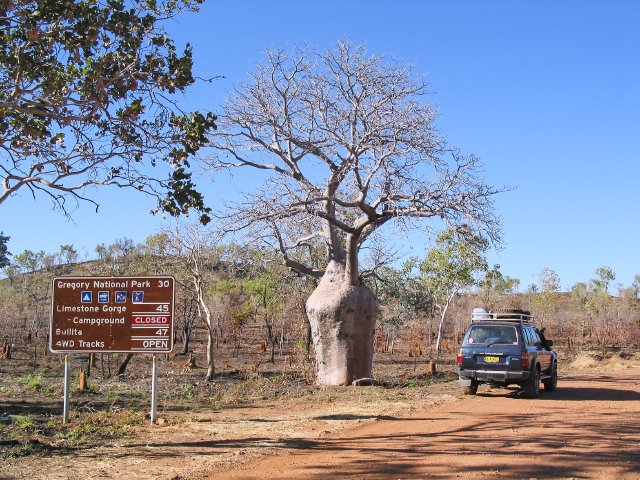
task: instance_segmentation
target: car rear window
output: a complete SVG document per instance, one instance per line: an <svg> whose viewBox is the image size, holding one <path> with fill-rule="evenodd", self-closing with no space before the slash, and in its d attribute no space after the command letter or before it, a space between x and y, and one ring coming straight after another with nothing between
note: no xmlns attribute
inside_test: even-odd
<svg viewBox="0 0 640 480"><path fill-rule="evenodd" d="M472 325L469 331L466 341L467 344L517 344L517 333L514 326L506 325Z"/></svg>

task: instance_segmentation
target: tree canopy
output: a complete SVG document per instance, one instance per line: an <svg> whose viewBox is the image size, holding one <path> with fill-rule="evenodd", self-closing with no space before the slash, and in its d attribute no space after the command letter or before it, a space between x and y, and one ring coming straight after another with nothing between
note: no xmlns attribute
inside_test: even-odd
<svg viewBox="0 0 640 480"><path fill-rule="evenodd" d="M442 232L437 236L435 245L428 252L424 260L420 265L421 279L427 290L432 295L435 307L440 312L440 321L436 343L436 351L440 353L443 337L446 317L452 302L460 290L473 286L477 283L476 275L487 270L487 264L484 256L488 246L487 241L483 238L468 232L461 232L451 228Z"/></svg>
<svg viewBox="0 0 640 480"><path fill-rule="evenodd" d="M48 195L56 207L69 214L68 200L94 202L88 187L103 185L137 189L156 198L158 202L156 210L178 215L195 208L205 223L210 219L202 195L196 190L189 169L189 158L207 142L206 133L216 127L212 113L184 112L176 105L175 96L195 82L192 72L192 51L188 44L181 54L163 28L163 23L184 10L196 10L202 0L149 0L143 1L105 0L3 0L0 4L0 205L21 190Z"/></svg>
<svg viewBox="0 0 640 480"><path fill-rule="evenodd" d="M3 232L0 232L0 268L7 267L10 263L9 258L10 254L8 250L7 243L10 239L10 237L4 235Z"/></svg>
<svg viewBox="0 0 640 480"><path fill-rule="evenodd" d="M479 177L480 163L477 157L463 155L455 148L448 146L436 129L434 108L425 101L426 85L407 65L367 53L365 47L342 42L332 50L320 52L307 48L293 51L269 50L248 83L243 84L230 96L219 119L219 129L211 138L217 154L208 162L215 171L238 168L259 170L266 174L264 183L242 201L231 205L228 229L255 227L261 239L273 238L273 246L281 251L291 269L320 278L324 270L305 263L301 252L318 245L326 247L325 265L332 262L343 265L347 281L355 286L359 281L358 251L375 230L393 220L407 221L438 217L451 225L471 225L495 240L499 235L499 222L493 212L492 198L499 190L488 185Z"/></svg>
<svg viewBox="0 0 640 480"><path fill-rule="evenodd" d="M436 302L444 307L457 292L464 288L474 286L477 282L476 275L487 270L487 264L484 256L487 248L486 240L477 237L476 242L471 242L459 236L455 230L450 229L440 233L437 237L435 246L429 250L424 260L420 265L422 280Z"/></svg>

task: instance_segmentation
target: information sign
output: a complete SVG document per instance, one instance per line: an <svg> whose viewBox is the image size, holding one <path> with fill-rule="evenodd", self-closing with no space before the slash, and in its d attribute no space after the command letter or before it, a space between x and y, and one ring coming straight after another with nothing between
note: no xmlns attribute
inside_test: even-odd
<svg viewBox="0 0 640 480"><path fill-rule="evenodd" d="M53 280L51 319L50 326L50 351L55 352L134 352L167 353L173 349L173 324L175 280L170 276L145 276L143 277L58 277Z"/></svg>

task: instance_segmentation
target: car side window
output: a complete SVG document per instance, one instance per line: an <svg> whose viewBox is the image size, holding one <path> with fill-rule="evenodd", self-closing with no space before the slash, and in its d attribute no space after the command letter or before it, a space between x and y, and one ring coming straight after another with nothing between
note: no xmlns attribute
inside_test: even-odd
<svg viewBox="0 0 640 480"><path fill-rule="evenodd" d="M541 342L541 340L538 334L535 330L531 330L533 344L540 344Z"/></svg>
<svg viewBox="0 0 640 480"><path fill-rule="evenodd" d="M523 329L525 333L525 337L527 345L532 345L536 342L533 341L532 330L527 327L526 327Z"/></svg>

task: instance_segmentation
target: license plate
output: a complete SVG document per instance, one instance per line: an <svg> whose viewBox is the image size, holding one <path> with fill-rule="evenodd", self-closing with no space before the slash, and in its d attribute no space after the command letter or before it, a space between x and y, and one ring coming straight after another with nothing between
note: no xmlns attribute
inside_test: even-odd
<svg viewBox="0 0 640 480"><path fill-rule="evenodd" d="M488 363L498 363L500 359L500 357L496 356L484 356L484 361Z"/></svg>

